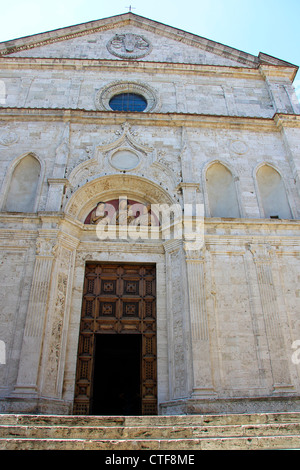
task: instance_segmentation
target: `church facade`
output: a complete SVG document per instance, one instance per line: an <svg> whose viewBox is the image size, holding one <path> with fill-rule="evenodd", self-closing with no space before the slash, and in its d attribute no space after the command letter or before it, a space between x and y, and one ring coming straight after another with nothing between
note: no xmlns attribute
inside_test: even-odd
<svg viewBox="0 0 300 470"><path fill-rule="evenodd" d="M131 13L126 14L19 39L0 44L0 226L1 248L0 275L0 413L147 415L285 411L300 411L300 106L292 85L299 67L263 53L255 56Z"/></svg>

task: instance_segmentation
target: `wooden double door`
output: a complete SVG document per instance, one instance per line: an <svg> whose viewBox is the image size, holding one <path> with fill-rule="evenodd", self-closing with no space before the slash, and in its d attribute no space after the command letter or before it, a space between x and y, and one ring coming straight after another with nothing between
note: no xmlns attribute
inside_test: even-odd
<svg viewBox="0 0 300 470"><path fill-rule="evenodd" d="M157 367L156 344L156 268L152 265L98 264L86 264L77 363L74 405L73 414L86 415L157 415Z"/></svg>

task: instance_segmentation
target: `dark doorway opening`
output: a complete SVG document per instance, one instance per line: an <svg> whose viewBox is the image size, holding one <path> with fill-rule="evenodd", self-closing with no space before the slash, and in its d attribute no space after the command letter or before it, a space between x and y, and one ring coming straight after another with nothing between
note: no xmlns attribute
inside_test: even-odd
<svg viewBox="0 0 300 470"><path fill-rule="evenodd" d="M95 341L95 352L92 405L91 410L93 415L120 415L129 416L141 414L141 370L142 338L142 334L96 334Z"/></svg>

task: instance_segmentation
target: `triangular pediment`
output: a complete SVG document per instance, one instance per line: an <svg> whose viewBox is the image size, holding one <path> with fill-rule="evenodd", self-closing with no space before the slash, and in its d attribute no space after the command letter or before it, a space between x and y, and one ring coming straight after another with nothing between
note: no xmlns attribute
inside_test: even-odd
<svg viewBox="0 0 300 470"><path fill-rule="evenodd" d="M167 62L212 65L256 67L261 63L276 65L287 65L287 63L263 54L257 57L213 41L131 13L121 15L43 33L6 42L0 43L0 57L24 57L105 60L139 60L151 62Z"/></svg>

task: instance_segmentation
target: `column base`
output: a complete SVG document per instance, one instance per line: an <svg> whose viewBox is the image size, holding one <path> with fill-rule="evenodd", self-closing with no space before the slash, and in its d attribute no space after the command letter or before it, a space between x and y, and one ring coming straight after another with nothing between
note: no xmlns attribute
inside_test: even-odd
<svg viewBox="0 0 300 470"><path fill-rule="evenodd" d="M197 398L182 399L161 403L159 407L159 414L164 415L207 415L234 414L270 413L296 412L300 412L300 397L283 395L279 396L252 397L222 398L213 397L209 398Z"/></svg>
<svg viewBox="0 0 300 470"><path fill-rule="evenodd" d="M280 395L286 393L293 393L294 389L295 389L293 385L289 384L274 384L273 389L273 395L277 394Z"/></svg>
<svg viewBox="0 0 300 470"><path fill-rule="evenodd" d="M195 399L195 400L199 399L212 398L216 397L216 393L214 389L212 388L194 388L191 395L191 399Z"/></svg>
<svg viewBox="0 0 300 470"><path fill-rule="evenodd" d="M25 385L19 384L21 385L17 385L11 394L13 397L22 399L23 398L28 398L37 399L38 397L38 391L36 385Z"/></svg>
<svg viewBox="0 0 300 470"><path fill-rule="evenodd" d="M0 398L0 413L26 414L43 415L72 415L73 403L68 402L61 400L43 398L25 397L15 396L14 397L12 393L10 397Z"/></svg>

